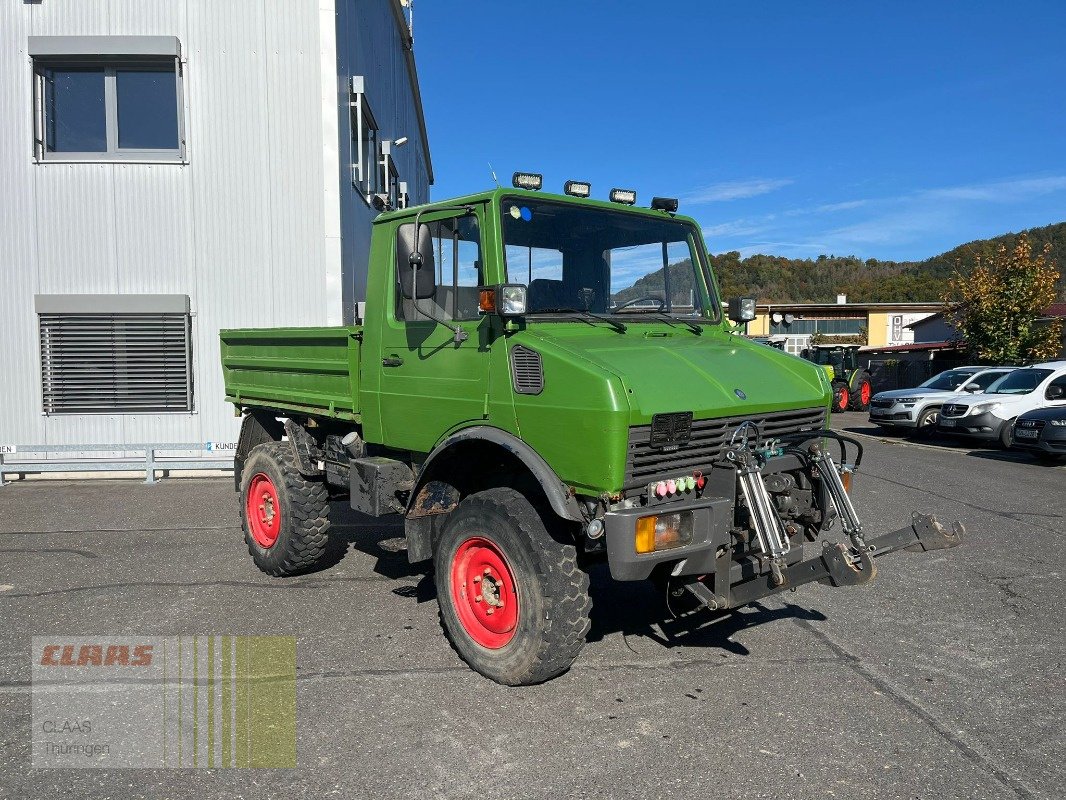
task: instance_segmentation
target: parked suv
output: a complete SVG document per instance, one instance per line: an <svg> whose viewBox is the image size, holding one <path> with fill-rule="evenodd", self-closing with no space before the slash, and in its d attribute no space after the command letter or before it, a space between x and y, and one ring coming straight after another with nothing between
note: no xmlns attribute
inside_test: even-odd
<svg viewBox="0 0 1066 800"><path fill-rule="evenodd" d="M1007 366L991 368L979 366L966 366L941 372L915 388L886 391L876 394L871 400L869 421L883 427L916 429L922 432L931 431L937 423L943 398L957 392L982 393L993 383L1016 368Z"/></svg>
<svg viewBox="0 0 1066 800"><path fill-rule="evenodd" d="M1055 361L1017 369L992 384L984 394L976 397L966 394L957 394L944 398L937 431L981 440L998 441L1004 447L1010 447L1014 421L1024 413L1045 407L1066 408L1066 361Z"/></svg>
<svg viewBox="0 0 1066 800"><path fill-rule="evenodd" d="M1066 406L1039 409L1027 412L1019 417L1014 426L1012 447L1027 450L1041 460L1051 462L1066 460Z"/></svg>

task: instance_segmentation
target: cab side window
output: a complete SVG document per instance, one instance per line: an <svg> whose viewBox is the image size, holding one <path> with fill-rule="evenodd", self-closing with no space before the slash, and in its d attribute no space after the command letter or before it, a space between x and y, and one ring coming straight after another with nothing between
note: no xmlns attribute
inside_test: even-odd
<svg viewBox="0 0 1066 800"><path fill-rule="evenodd" d="M434 273L436 288L434 297L417 301L403 298L397 284L396 319L408 322L431 323L431 317L453 321L471 321L480 319L478 286L483 285L483 278L480 233L477 217L471 214L420 223L428 228L432 244ZM413 223L398 227L398 236L413 237ZM408 267L403 264L397 264L397 271Z"/></svg>
<svg viewBox="0 0 1066 800"><path fill-rule="evenodd" d="M1045 399L1056 402L1066 403L1066 373L1053 380L1049 385L1045 393Z"/></svg>

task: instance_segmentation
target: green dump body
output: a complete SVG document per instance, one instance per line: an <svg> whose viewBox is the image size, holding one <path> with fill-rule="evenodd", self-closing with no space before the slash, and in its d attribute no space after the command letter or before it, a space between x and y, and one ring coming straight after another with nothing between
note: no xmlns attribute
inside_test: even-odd
<svg viewBox="0 0 1066 800"><path fill-rule="evenodd" d="M358 377L362 326L221 330L221 357L227 401L239 407L259 407L360 422Z"/></svg>

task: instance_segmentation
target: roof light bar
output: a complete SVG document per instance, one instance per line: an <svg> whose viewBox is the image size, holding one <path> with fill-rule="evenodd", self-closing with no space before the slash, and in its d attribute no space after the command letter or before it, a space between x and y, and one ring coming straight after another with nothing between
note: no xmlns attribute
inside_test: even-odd
<svg viewBox="0 0 1066 800"><path fill-rule="evenodd" d="M676 198L654 197L651 204L651 208L654 210L658 210L665 211L669 213L676 213L678 208L678 199Z"/></svg>
<svg viewBox="0 0 1066 800"><path fill-rule="evenodd" d="M611 202L629 205L636 205L637 195L636 190L613 188L608 196Z"/></svg>
<svg viewBox="0 0 1066 800"><path fill-rule="evenodd" d="M569 180L564 183L564 194L581 198L588 198L591 194L591 184L588 182Z"/></svg>
<svg viewBox="0 0 1066 800"><path fill-rule="evenodd" d="M543 179L542 175L533 173L515 172L512 177L512 184L514 188L536 191L542 189Z"/></svg>

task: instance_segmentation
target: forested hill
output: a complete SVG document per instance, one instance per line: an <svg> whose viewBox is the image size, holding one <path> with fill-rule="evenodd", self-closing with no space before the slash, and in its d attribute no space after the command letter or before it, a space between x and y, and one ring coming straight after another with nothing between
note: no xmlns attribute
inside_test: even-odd
<svg viewBox="0 0 1066 800"><path fill-rule="evenodd" d="M965 271L971 268L977 257L992 255L1001 244L1011 249L1019 234L1009 233L991 239L973 241L921 262L897 262L822 255L815 259L798 259L758 254L742 259L736 251L711 256L724 297L755 296L762 302L834 302L838 293L846 293L852 302L938 301L943 289L943 279L959 266ZM1025 230L1036 254L1047 244L1051 244L1051 257L1060 272L1059 287L1060 297L1066 299L1066 222Z"/></svg>

